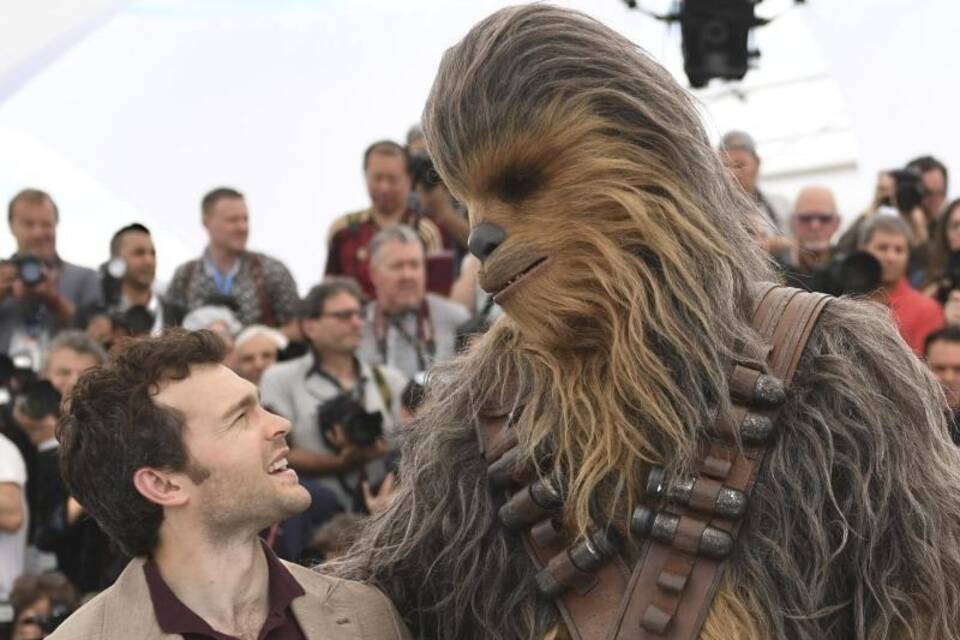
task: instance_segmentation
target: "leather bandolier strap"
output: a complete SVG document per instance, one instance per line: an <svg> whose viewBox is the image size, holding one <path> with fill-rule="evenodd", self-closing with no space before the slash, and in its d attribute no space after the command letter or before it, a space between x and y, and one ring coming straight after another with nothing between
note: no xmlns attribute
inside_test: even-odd
<svg viewBox="0 0 960 640"><path fill-rule="evenodd" d="M600 528L581 541L569 538L562 523L563 481L557 478L539 478L530 470L518 465L517 439L511 424L520 407L494 408L477 423L477 433L493 487L509 495L499 514L504 525L522 534L528 553L539 570L536 583L542 592L554 598L572 640L695 640L699 635L722 577L725 561L734 546L754 483L766 452L775 437L776 422L798 364L815 323L831 297L766 283L756 288L753 324L765 346L742 350L729 378L733 412L717 416L702 443L695 476L671 479L663 469L653 468L647 481L646 496L660 510L639 506L633 513L630 532L643 539L639 559L631 571L618 550L617 541Z"/></svg>

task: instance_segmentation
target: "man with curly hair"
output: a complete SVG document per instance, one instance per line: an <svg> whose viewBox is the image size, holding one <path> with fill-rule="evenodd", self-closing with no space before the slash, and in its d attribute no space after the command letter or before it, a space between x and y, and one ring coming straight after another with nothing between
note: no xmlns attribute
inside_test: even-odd
<svg viewBox="0 0 960 640"><path fill-rule="evenodd" d="M279 560L257 534L277 523L308 508L311 498L287 463L289 422L263 409L254 386L222 365L226 345L210 331L187 332L179 330L155 338L132 341L105 365L84 374L76 385L61 424L63 475L71 494L133 559L115 583L73 615L51 637L59 640L182 637L281 640L335 638L403 638L407 635L392 605L376 589L327 577Z"/></svg>

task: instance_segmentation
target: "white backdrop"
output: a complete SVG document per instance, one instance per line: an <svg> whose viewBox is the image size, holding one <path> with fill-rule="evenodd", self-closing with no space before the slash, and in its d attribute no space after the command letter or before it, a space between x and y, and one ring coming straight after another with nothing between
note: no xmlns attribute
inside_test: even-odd
<svg viewBox="0 0 960 640"><path fill-rule="evenodd" d="M142 221L154 230L160 253L160 276L167 279L177 263L196 254L205 240L199 222L199 199L207 189L225 183L246 192L252 213L251 246L286 259L303 291L320 277L324 263L326 227L337 214L366 205L360 162L363 147L379 137L399 138L418 117L441 54L481 17L510 2L489 0L145 0L123 3L104 0L0 0L0 138L0 201L26 185L50 190L61 206L60 248L66 259L94 265L104 260L110 233L132 220ZM768 185L791 196L802 183L819 180L837 188L845 215L853 215L868 196L876 169L902 164L909 156L930 151L957 167L958 130L954 125L952 31L960 16L960 3L942 0L812 0L796 10L787 0L766 0L763 11L785 15L758 33L762 67L735 91L721 85L699 93L713 134L735 127L751 130L760 141ZM559 3L585 10L638 42L676 73L680 70L678 33L612 0L571 1ZM9 253L14 245L5 230L0 235L0 253ZM647 0L646 7L664 9L668 0Z"/></svg>

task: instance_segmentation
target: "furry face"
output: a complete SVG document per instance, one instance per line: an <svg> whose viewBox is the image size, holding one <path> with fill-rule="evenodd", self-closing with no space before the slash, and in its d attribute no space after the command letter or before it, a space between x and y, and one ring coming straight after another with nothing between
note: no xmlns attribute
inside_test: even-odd
<svg viewBox="0 0 960 640"><path fill-rule="evenodd" d="M753 210L711 150L691 100L666 72L628 41L583 15L539 4L502 10L480 23L444 57L423 120L429 148L448 187L471 208L472 249L483 261L480 282L508 312L466 356L433 369L422 414L408 430L402 451L399 495L390 510L374 520L337 572L379 584L404 613L419 638L542 638L557 620L557 610L533 585L534 568L517 537L496 521L501 498L491 491L474 429L480 415L500 415L523 406L514 429L527 460L542 459L565 480L564 522L573 535L584 533L591 522L618 523L640 501L648 464L657 463L678 474L687 470L715 412L729 410L728 370L741 345L761 347L750 325L753 283L777 278L746 232ZM960 457L946 440L935 384L903 345L886 316L864 302L832 301L807 347L780 423L781 439L768 456L726 578L701 635L702 640L780 638L960 638L952 618L960 608Z"/></svg>

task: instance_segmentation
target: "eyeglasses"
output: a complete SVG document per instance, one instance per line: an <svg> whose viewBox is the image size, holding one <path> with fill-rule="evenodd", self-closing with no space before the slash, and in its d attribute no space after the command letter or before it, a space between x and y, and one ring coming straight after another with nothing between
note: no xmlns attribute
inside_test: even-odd
<svg viewBox="0 0 960 640"><path fill-rule="evenodd" d="M806 213L804 214L796 214L795 218L798 223L808 225L816 221L823 225L833 222L835 218L835 214L823 213Z"/></svg>
<svg viewBox="0 0 960 640"><path fill-rule="evenodd" d="M358 309L348 309L346 310L338 311L321 314L319 317L332 317L340 321L345 322L352 320L354 317L358 318L362 318L362 311Z"/></svg>

